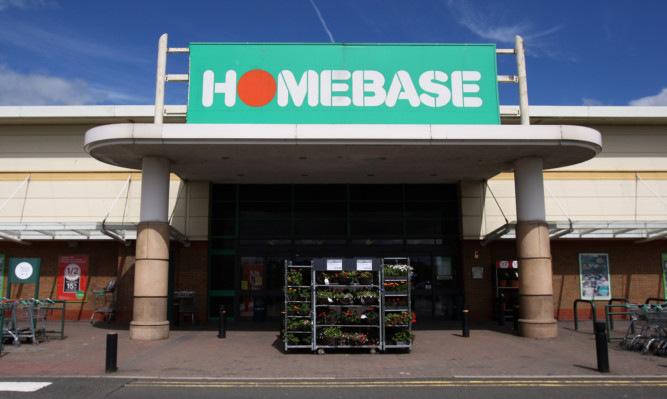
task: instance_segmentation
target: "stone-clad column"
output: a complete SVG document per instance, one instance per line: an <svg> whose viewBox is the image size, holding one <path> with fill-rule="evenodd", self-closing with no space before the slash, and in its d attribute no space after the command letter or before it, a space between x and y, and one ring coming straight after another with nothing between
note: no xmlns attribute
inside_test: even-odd
<svg viewBox="0 0 667 399"><path fill-rule="evenodd" d="M169 265L169 231L168 216L169 170L170 166L168 158L147 157L142 160L142 185L140 222L138 228L136 248L134 291L133 320L130 324L130 338L138 340L156 340L169 338L169 322L167 318L168 273Z"/></svg>
<svg viewBox="0 0 667 399"><path fill-rule="evenodd" d="M558 334L556 321L554 317L552 270L549 233L546 219L542 162L541 158L526 158L516 161L514 165L515 187L517 210L517 222L516 231L517 251L519 266L519 295L520 317L518 323L520 336L538 338L555 338Z"/></svg>

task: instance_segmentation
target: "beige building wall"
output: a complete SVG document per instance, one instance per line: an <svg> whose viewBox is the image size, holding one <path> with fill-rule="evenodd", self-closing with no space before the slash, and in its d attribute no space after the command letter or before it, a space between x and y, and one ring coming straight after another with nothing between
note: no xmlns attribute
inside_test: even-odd
<svg viewBox="0 0 667 399"><path fill-rule="evenodd" d="M141 172L112 166L93 159L83 150L83 140L85 133L92 125L45 125L0 125L0 217L0 223L100 223L106 218L107 223L139 223L141 189ZM208 240L208 182L184 182L172 174L169 197L169 210L173 226L193 240Z"/></svg>
<svg viewBox="0 0 667 399"><path fill-rule="evenodd" d="M596 158L580 164L544 172L545 198L547 221L584 221L608 222L625 221L639 222L667 220L667 127L634 125L630 126L591 126L602 133L603 151ZM516 222L513 173L507 172L490 179L487 186L484 182L462 182L462 215L464 239L476 240L504 225L506 217L509 222Z"/></svg>

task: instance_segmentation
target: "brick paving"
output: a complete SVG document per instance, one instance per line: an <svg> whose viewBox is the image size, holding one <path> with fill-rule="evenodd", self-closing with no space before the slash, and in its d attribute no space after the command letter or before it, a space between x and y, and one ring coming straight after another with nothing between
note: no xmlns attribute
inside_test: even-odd
<svg viewBox="0 0 667 399"><path fill-rule="evenodd" d="M410 353L388 352L371 355L368 350L328 350L325 355L317 355L307 351L291 351L285 354L278 338L278 323L229 322L225 339L217 339L217 324L186 325L172 330L168 339L148 342L129 340L128 323L108 323L66 322L64 340L56 339L36 345L24 342L19 348L6 344L0 359L0 376L112 376L182 378L276 379L284 378L329 379L389 379L404 378L411 379L467 377L539 377L560 376L609 377L627 376L636 377L650 376L667 377L667 357L647 356L620 348L618 339L609 345L610 373L598 373L592 322L580 322L580 331L573 331L573 322L559 322L559 338L546 340L525 339L514 335L511 323L502 327L492 323L472 323L469 338L462 338L460 323L450 322L418 323L415 327L416 341ZM106 335L111 332L118 333L118 372L105 374ZM626 322L617 322L615 335L622 335Z"/></svg>

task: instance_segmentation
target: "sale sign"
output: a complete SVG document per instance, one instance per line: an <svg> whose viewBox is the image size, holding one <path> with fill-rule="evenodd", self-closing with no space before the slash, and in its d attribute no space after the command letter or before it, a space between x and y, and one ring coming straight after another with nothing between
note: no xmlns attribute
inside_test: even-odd
<svg viewBox="0 0 667 399"><path fill-rule="evenodd" d="M84 301L86 296L87 283L88 277L88 255L62 255L59 257L57 290L56 298L60 300L75 301Z"/></svg>

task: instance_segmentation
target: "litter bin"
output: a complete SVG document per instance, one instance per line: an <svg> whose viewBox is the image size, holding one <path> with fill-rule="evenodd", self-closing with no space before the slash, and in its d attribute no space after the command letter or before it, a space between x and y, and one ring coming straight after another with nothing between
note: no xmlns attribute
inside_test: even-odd
<svg viewBox="0 0 667 399"><path fill-rule="evenodd" d="M265 322L266 312L265 302L264 298L260 297L256 297L254 300L254 304L253 308L254 312L254 322Z"/></svg>

